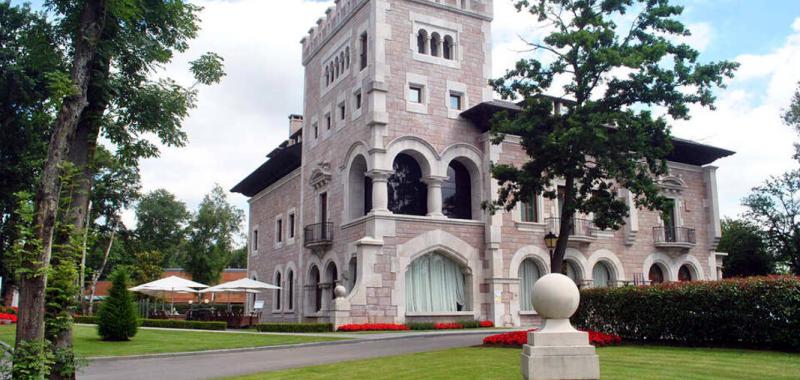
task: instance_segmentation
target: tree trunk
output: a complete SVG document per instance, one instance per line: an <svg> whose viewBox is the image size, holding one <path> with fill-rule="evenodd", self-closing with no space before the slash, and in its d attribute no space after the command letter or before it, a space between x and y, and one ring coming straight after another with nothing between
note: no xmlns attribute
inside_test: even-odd
<svg viewBox="0 0 800 380"><path fill-rule="evenodd" d="M41 180L36 192L34 226L37 239L41 244L37 251L36 243L26 245L27 250L33 257L24 264L33 272L20 278L20 303L16 339L17 348L23 342L42 343L44 338L44 323L45 291L47 284L47 269L51 255L56 214L58 205L60 169L69 151L69 143L75 131L78 120L87 103L87 89L91 74L91 64L96 51L96 45L104 27L106 16L106 0L86 0L81 11L79 26L75 37L71 78L76 92L64 98L56 119L48 148L47 158L42 171Z"/></svg>
<svg viewBox="0 0 800 380"><path fill-rule="evenodd" d="M91 290L89 298L88 311L88 315L93 315L93 305L94 297L96 292L96 288L98 281L102 274L106 266L107 262L114 239L116 230L116 223L115 223L110 236L109 242L104 253L104 257L102 263L100 267L93 275L91 285Z"/></svg>
<svg viewBox="0 0 800 380"><path fill-rule="evenodd" d="M561 215L559 215L559 233L556 246L551 256L551 273L563 273L563 263L569 239L570 232L572 228L574 214L572 197L574 197L574 178L570 176L565 178L565 189L564 198L561 205ZM556 190L556 196L558 196L558 190Z"/></svg>

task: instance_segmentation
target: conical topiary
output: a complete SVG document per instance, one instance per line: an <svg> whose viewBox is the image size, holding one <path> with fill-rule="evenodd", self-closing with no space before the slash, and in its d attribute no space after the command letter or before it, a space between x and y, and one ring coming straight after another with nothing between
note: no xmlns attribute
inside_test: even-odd
<svg viewBox="0 0 800 380"><path fill-rule="evenodd" d="M128 274L124 270L118 269L112 275L112 286L109 291L109 296L102 303L98 315L98 332L102 339L108 341L125 341L129 340L136 335L138 326L137 315L132 295L127 289L128 283Z"/></svg>

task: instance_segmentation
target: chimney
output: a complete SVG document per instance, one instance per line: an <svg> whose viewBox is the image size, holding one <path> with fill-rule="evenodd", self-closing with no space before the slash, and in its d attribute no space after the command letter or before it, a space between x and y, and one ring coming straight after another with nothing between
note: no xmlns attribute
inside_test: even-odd
<svg viewBox="0 0 800 380"><path fill-rule="evenodd" d="M288 116L290 117L289 118L290 136L294 135L297 132L302 128L303 122L303 115L292 114Z"/></svg>

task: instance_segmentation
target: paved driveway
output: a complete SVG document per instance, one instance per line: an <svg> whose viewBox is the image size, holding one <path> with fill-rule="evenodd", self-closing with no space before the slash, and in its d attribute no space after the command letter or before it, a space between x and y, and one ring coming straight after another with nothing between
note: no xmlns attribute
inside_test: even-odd
<svg viewBox="0 0 800 380"><path fill-rule="evenodd" d="M183 356L130 359L101 360L93 362L79 374L79 379L149 380L164 379L173 380L206 379L309 366L349 360L362 359L477 345L481 344L483 337L497 332L488 332L477 334L461 335L415 336L399 339L380 340L376 339L368 339L349 341L333 344L299 347L278 348L265 350L199 354Z"/></svg>

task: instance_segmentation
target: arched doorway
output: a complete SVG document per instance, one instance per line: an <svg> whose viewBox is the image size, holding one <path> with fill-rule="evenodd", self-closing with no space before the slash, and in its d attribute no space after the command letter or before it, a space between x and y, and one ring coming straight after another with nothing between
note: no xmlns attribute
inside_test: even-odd
<svg viewBox="0 0 800 380"><path fill-rule="evenodd" d="M328 291L330 295L329 299L334 299L335 295L333 290L337 284L338 278L338 270L334 262L330 262L327 266L325 272L325 284Z"/></svg>
<svg viewBox="0 0 800 380"><path fill-rule="evenodd" d="M319 312L322 307L322 289L320 281L320 274L319 270L316 265L312 265L309 271L308 285L306 286L311 290L310 305L311 309L315 312Z"/></svg>
<svg viewBox="0 0 800 380"><path fill-rule="evenodd" d="M651 284L662 284L665 280L664 271L659 264L654 264L649 268L648 279Z"/></svg>
<svg viewBox="0 0 800 380"><path fill-rule="evenodd" d="M468 269L445 254L437 252L433 252L419 257L409 264L405 273L406 301L406 312L449 312L469 310L471 306L468 301L467 292L467 278Z"/></svg>
<svg viewBox="0 0 800 380"><path fill-rule="evenodd" d="M354 219L368 214L372 208L372 179L366 175L367 169L367 164L364 156L358 155L353 159L348 176L348 198L349 218Z"/></svg>
<svg viewBox="0 0 800 380"><path fill-rule="evenodd" d="M441 188L443 201L442 206L442 211L447 218L466 219L472 219L472 201L471 190L472 184L470 174L467 168L457 160L452 160L448 166L447 174L447 178L443 183Z"/></svg>
<svg viewBox="0 0 800 380"><path fill-rule="evenodd" d="M688 265L684 264L679 268L678 275L678 281L683 282L688 282L693 280L691 268Z"/></svg>
<svg viewBox="0 0 800 380"><path fill-rule="evenodd" d="M539 267L534 260L535 259L527 258L520 264L519 272L520 284L520 311L533 311L533 289L536 282L541 276L544 271L541 271Z"/></svg>
<svg viewBox="0 0 800 380"><path fill-rule="evenodd" d="M397 155L393 163L393 174L389 177L387 182L388 192L388 202L389 210L396 214L414 215L423 216L427 214L427 185L422 182L422 170L418 162L412 156L402 153Z"/></svg>

